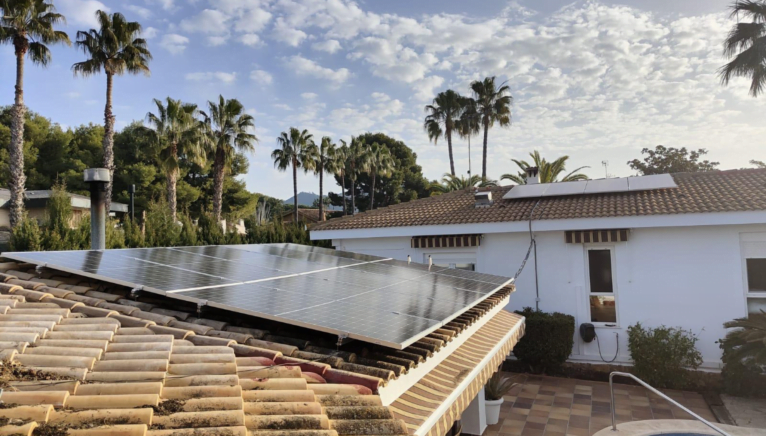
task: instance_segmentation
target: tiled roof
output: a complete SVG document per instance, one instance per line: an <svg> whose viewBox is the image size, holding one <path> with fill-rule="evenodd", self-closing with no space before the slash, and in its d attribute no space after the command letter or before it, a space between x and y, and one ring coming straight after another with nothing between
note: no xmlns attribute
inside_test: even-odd
<svg viewBox="0 0 766 436"><path fill-rule="evenodd" d="M212 317L200 318L178 306L178 302L141 297L139 301L126 298L127 289L46 269L36 272L33 267L9 262L0 266L0 357L4 366L1 379L0 434L31 434L36 425L61 426L77 435L220 435L287 436L284 431L301 431L301 436L384 435L406 434L411 431L374 393L380 388L423 362L510 294L507 287L440 330L404 350L391 350L383 347L354 345L335 349L311 337L291 336L289 328L276 334L255 325Z"/></svg>
<svg viewBox="0 0 766 436"><path fill-rule="evenodd" d="M535 212L535 220L687 214L696 213L753 211L766 210L766 169L748 169L713 172L672 174L678 188L647 191L551 197L543 198ZM485 208L476 208L472 189L459 191L413 201L350 216L333 219L312 226L312 232L338 230L412 226L507 222L528 220L538 198L507 200L501 198L513 187L505 186L492 188L493 205Z"/></svg>

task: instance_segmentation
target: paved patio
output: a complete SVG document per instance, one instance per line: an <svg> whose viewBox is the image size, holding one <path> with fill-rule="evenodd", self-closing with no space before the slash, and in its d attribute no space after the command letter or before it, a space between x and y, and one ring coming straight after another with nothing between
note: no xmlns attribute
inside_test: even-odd
<svg viewBox="0 0 766 436"><path fill-rule="evenodd" d="M590 436L611 425L611 403L608 383L571 379L507 373L520 385L514 387L506 397L501 409L500 421L497 425L489 426L484 435L491 436L511 435L516 436ZM653 419L691 419L689 415L641 387L617 384L615 388L617 423ZM666 394L705 419L714 422L718 422L699 393L665 390Z"/></svg>

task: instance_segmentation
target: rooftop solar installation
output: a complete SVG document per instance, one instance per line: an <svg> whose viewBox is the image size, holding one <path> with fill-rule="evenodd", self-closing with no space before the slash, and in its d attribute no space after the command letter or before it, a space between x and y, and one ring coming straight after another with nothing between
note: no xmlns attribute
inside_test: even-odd
<svg viewBox="0 0 766 436"><path fill-rule="evenodd" d="M294 244L210 246L82 251L2 253L4 257L105 281L172 298L290 324L399 349L404 348L452 320L513 280L505 277L406 262L393 259Z"/></svg>
<svg viewBox="0 0 766 436"><path fill-rule="evenodd" d="M541 183L515 186L503 196L504 200L561 196L580 195L641 191L676 188L676 183L670 174L617 178L601 179L582 181L548 183Z"/></svg>

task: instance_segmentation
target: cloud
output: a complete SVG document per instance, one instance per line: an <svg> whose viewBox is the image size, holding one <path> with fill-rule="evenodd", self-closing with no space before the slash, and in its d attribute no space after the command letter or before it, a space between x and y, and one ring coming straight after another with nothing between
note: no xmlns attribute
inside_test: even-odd
<svg viewBox="0 0 766 436"><path fill-rule="evenodd" d="M183 52L189 43L189 39L184 36L176 34L165 34L159 44L163 48L168 51L172 54L179 54Z"/></svg>
<svg viewBox="0 0 766 436"><path fill-rule="evenodd" d="M270 21L273 15L266 10L258 8L253 8L240 13L234 25L235 31L250 33L257 33L262 31Z"/></svg>
<svg viewBox="0 0 766 436"><path fill-rule="evenodd" d="M412 87L415 93L414 97L421 101L431 101L435 96L436 92L436 88L440 87L444 82L444 78L439 76L430 76L413 83Z"/></svg>
<svg viewBox="0 0 766 436"><path fill-rule="evenodd" d="M243 34L237 39L243 44L249 46L254 46L258 45L261 41L259 36L256 34Z"/></svg>
<svg viewBox="0 0 766 436"><path fill-rule="evenodd" d="M282 110L289 111L293 109L287 104L281 103L280 103L279 103L271 105L275 108Z"/></svg>
<svg viewBox="0 0 766 436"><path fill-rule="evenodd" d="M210 36L206 38L207 45L213 47L221 46L222 45L226 44L230 36L226 35L222 35L224 36Z"/></svg>
<svg viewBox="0 0 766 436"><path fill-rule="evenodd" d="M267 85L272 83L273 79L272 75L268 72L264 70L253 70L250 74L250 79L262 85Z"/></svg>
<svg viewBox="0 0 766 436"><path fill-rule="evenodd" d="M143 38L148 40L151 39L155 38L158 34L159 30L153 27L147 27L142 29L142 33L141 34Z"/></svg>
<svg viewBox="0 0 766 436"><path fill-rule="evenodd" d="M186 80L193 81L216 81L220 82L224 84L230 84L235 82L237 74L234 72L230 73L224 72L201 72L187 73L185 76Z"/></svg>
<svg viewBox="0 0 766 436"><path fill-rule="evenodd" d="M373 92L371 95L372 99L377 102L385 102L390 100L390 98L387 94L379 92Z"/></svg>
<svg viewBox="0 0 766 436"><path fill-rule="evenodd" d="M88 26L92 28L98 28L99 24L95 16L96 11L100 10L107 11L111 9L99 1L93 0L57 0L56 5L58 10L62 15L66 16L69 24Z"/></svg>
<svg viewBox="0 0 766 436"><path fill-rule="evenodd" d="M64 93L64 96L71 99L76 99L80 97L81 95L80 93L75 91L70 91L72 92L68 92Z"/></svg>
<svg viewBox="0 0 766 436"><path fill-rule="evenodd" d="M228 27L227 23L228 17L220 11L212 9L205 9L198 14L183 20L179 23L182 30L192 33L203 33L215 35L222 35L228 33Z"/></svg>
<svg viewBox="0 0 766 436"><path fill-rule="evenodd" d="M323 67L311 60L298 55L296 55L289 58L286 62L289 68L296 72L299 76L309 76L333 82L336 84L344 83L351 75L350 71L344 67L337 70L333 70L329 68Z"/></svg>
<svg viewBox="0 0 766 436"><path fill-rule="evenodd" d="M276 21L274 28L271 34L274 39L278 41L294 47L300 45L303 40L307 38L307 34L304 32L291 27L280 17Z"/></svg>
<svg viewBox="0 0 766 436"><path fill-rule="evenodd" d="M328 53L333 54L341 49L341 44L336 40L331 39L323 41L312 44L312 49L319 51L323 51Z"/></svg>
<svg viewBox="0 0 766 436"><path fill-rule="evenodd" d="M167 11L173 10L174 8L174 0L145 0L146 3L152 5L158 5L163 9Z"/></svg>
<svg viewBox="0 0 766 436"><path fill-rule="evenodd" d="M151 10L148 9L137 5L131 5L125 5L125 8L130 11L136 14L139 18L143 19L147 19L151 17L153 15Z"/></svg>
<svg viewBox="0 0 766 436"><path fill-rule="evenodd" d="M301 97L306 100L313 100L317 98L319 96L315 93L311 92L305 92L301 94Z"/></svg>

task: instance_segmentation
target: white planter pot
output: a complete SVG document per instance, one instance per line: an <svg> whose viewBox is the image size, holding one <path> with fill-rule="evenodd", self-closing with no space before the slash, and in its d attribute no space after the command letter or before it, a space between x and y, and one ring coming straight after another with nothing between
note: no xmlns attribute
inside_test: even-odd
<svg viewBox="0 0 766 436"><path fill-rule="evenodd" d="M496 400L485 400L485 406L487 425L493 425L499 423L499 418L501 406L505 400L501 398L502 399Z"/></svg>

